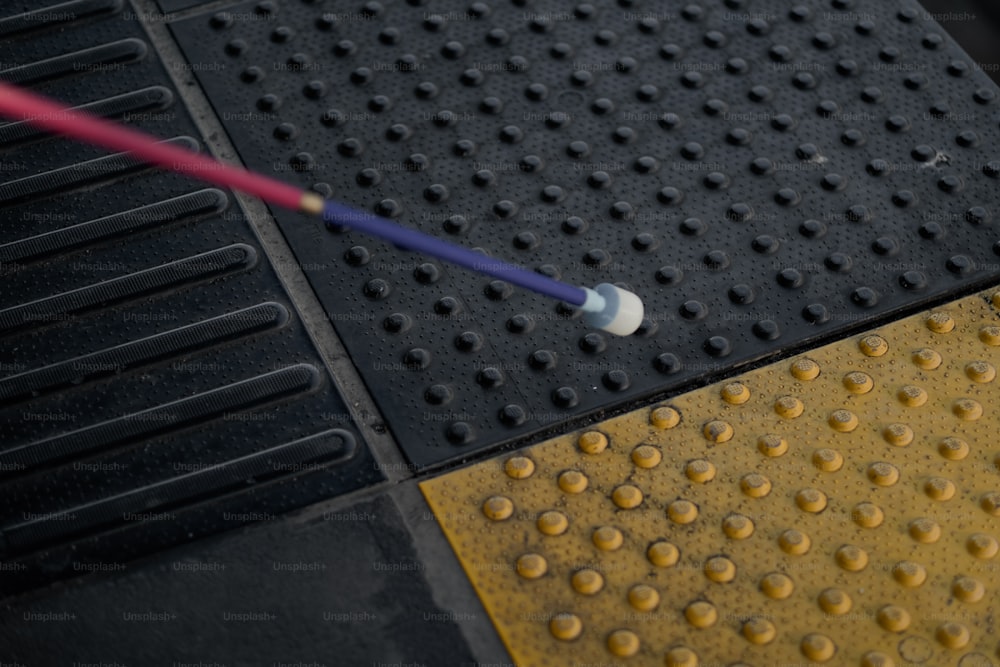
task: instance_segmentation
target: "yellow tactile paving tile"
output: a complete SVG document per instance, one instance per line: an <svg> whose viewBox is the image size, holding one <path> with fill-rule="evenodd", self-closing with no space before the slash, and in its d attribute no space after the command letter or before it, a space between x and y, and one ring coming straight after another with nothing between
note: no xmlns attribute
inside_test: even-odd
<svg viewBox="0 0 1000 667"><path fill-rule="evenodd" d="M886 326L498 458L444 474L420 486L517 665L672 665L784 667L813 664L914 667L979 667L1000 663L1000 422L1000 293L969 297Z"/></svg>

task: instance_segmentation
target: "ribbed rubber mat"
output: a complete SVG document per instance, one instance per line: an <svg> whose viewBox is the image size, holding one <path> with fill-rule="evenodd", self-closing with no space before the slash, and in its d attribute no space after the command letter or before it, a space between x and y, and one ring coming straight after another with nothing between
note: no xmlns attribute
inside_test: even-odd
<svg viewBox="0 0 1000 667"><path fill-rule="evenodd" d="M622 340L585 329L574 310L336 228L277 212L284 232L342 338L411 460L420 465L456 459L590 413L696 384L788 349L835 339L870 322L941 300L954 290L972 291L1000 278L997 238L990 224L998 202L997 89L914 2L865 5L844 0L765 1L705 0L659 6L605 2L561 6L482 1L451 9L416 3L375 3L339 8L316 4L244 2L172 24L176 36L244 160L253 167L421 229L576 284L620 283L643 297L649 317L637 334Z"/></svg>
<svg viewBox="0 0 1000 667"><path fill-rule="evenodd" d="M126 154L113 154L48 136L20 123L0 124L0 275L0 560L0 594L17 592L59 577L107 569L151 551L258 520L376 482L383 478L243 214L224 191L151 169ZM167 141L198 149L202 143L134 13L121 1L83 0L56 5L37 4L22 15L0 20L0 79L15 81L89 111L145 129Z"/></svg>
<svg viewBox="0 0 1000 667"><path fill-rule="evenodd" d="M1000 363L1000 291L962 299L799 356L554 439L509 456L480 463L422 483L423 492L517 665L619 664L660 666L733 665L989 666L1000 658L996 612L1000 524L1000 451L996 439L1000 403L995 372Z"/></svg>

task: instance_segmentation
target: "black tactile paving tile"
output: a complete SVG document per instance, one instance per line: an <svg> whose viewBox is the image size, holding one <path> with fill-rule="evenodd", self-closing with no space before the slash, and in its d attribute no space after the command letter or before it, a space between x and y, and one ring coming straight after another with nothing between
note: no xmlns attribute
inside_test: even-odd
<svg viewBox="0 0 1000 667"><path fill-rule="evenodd" d="M22 126L0 127L0 455L0 595L87 570L96 562L121 561L343 493L383 479L256 237L230 194L79 144L29 132ZM93 104L102 114L184 144L202 147L198 132L179 100L135 13L122 2L89 2L55 12L36 2L26 20L2 23L6 38L0 43L0 79L18 78L22 66L66 55L58 68L35 68L33 89L75 105ZM80 66L78 53L121 42L138 58ZM47 25L76 7L81 18ZM113 10L94 17L83 10L98 4Z"/></svg>
<svg viewBox="0 0 1000 667"><path fill-rule="evenodd" d="M633 337L618 340L567 321L558 305L520 290L507 293L488 280L403 253L354 233L344 234L278 211L281 226L408 456L419 465L459 457L573 416L684 386L756 359L871 324L871 320L995 280L1000 272L991 220L997 201L997 89L914 3L864 4L843 0L798 2L708 1L664 6L626 2L551 6L481 1L447 11L417 2L341 5L243 3L171 26L246 163L429 232L583 285L613 280L643 297L650 321Z"/></svg>

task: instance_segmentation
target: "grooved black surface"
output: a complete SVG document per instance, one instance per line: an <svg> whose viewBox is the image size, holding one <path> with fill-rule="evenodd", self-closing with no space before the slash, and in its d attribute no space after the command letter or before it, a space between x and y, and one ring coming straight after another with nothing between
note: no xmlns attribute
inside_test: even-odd
<svg viewBox="0 0 1000 667"><path fill-rule="evenodd" d="M356 455L356 441L350 433L336 429L225 462L209 466L136 489L20 522L5 530L6 547L13 550L42 545L95 528L119 525L135 517L149 516L163 518L163 510L244 486L247 479L265 480L290 474L305 468L342 462Z"/></svg>
<svg viewBox="0 0 1000 667"><path fill-rule="evenodd" d="M263 519L384 479L243 214L227 193L178 176L150 169L128 157L41 134L19 123L0 126L0 443L0 595L19 592L58 578L99 570L105 562L123 563L169 546ZM59 9L37 1L20 20L0 24L8 33L0 44L0 78L32 83L35 90L194 148L204 146L129 4L87 1Z"/></svg>
<svg viewBox="0 0 1000 667"><path fill-rule="evenodd" d="M0 245L0 262L14 262L25 264L45 256L57 254L131 233L210 214L222 213L228 205L228 199L222 191L215 189L206 189L130 210Z"/></svg>
<svg viewBox="0 0 1000 667"><path fill-rule="evenodd" d="M154 86L140 90L78 106L74 109L105 118L117 118L129 114L137 114L147 112L161 111L169 107L173 102L173 93L163 86ZM44 130L38 128L25 121L6 124L0 127L0 145L11 144L34 139L44 134Z"/></svg>
<svg viewBox="0 0 1000 667"><path fill-rule="evenodd" d="M102 44L74 52L65 53L0 71L0 80L21 85L30 85L71 76L84 72L110 70L142 60L147 55L148 47L141 39L132 38Z"/></svg>
<svg viewBox="0 0 1000 667"><path fill-rule="evenodd" d="M34 8L19 14L0 19L0 36L7 38L29 34L38 31L55 29L67 23L71 24L84 19L119 12L122 8L125 0L69 0L45 7Z"/></svg>
<svg viewBox="0 0 1000 667"><path fill-rule="evenodd" d="M1000 173L997 88L914 2L857 4L848 0L765 1L705 0L699 3L543 5L500 2L466 4L451 10L416 2L337 6L247 2L173 23L173 30L241 155L250 166L435 234L577 284L617 282L639 293L650 315L638 334L623 340L585 329L574 313L540 297L285 212L275 212L289 242L410 460L422 465L455 459L587 413L693 384L792 347L833 339L851 329L1000 277L995 214Z"/></svg>
<svg viewBox="0 0 1000 667"><path fill-rule="evenodd" d="M36 201L47 196L60 195L91 185L114 180L129 173L150 167L124 153L118 153L10 181L0 185L0 206L9 206L28 201ZM199 144L189 137L178 137L165 142L183 149L196 150Z"/></svg>
<svg viewBox="0 0 1000 667"><path fill-rule="evenodd" d="M281 327L287 323L289 316L287 309L276 303L265 303L144 338L3 378L0 382L0 398L11 402L25 399L85 381L110 376L166 358L196 351L206 346Z"/></svg>

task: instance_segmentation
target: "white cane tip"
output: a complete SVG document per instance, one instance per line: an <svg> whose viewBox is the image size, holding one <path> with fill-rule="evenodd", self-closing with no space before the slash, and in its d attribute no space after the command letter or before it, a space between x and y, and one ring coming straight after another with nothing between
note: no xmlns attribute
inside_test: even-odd
<svg viewBox="0 0 1000 667"><path fill-rule="evenodd" d="M644 309L641 299L633 293L607 283L602 283L593 289L605 299L605 306L601 311L584 313L584 321L590 326L621 336L628 336L635 332L643 321Z"/></svg>

